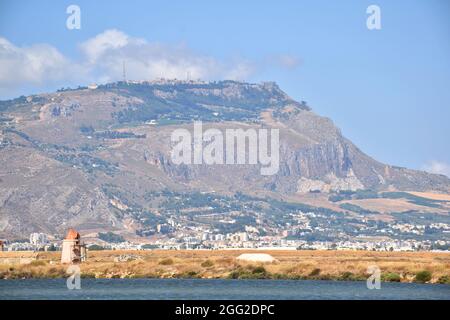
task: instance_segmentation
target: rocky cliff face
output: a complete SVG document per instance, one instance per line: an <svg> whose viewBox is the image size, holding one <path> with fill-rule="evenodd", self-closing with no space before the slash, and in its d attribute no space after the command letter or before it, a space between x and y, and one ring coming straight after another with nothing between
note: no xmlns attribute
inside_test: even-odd
<svg viewBox="0 0 450 320"><path fill-rule="evenodd" d="M305 103L294 101L274 83L254 84L226 81L209 83L197 82L164 81L149 83L117 83L100 86L95 91L84 88L21 98L0 102L0 117L2 133L0 140L0 236L24 236L33 231L61 233L70 225L95 233L100 230L134 230L144 219L143 212L158 211L158 205L149 200L149 193L165 190L188 191L196 190L229 194L240 192L278 195L287 197L308 193L366 189L378 191L401 190L450 192L450 180L446 177L383 164L367 156L343 136L329 119L316 115ZM192 120L203 120L205 129L212 127L224 130L228 128L276 128L280 130L280 170L274 176L261 176L258 166L246 165L174 165L170 158L170 134L176 128L192 129Z"/></svg>

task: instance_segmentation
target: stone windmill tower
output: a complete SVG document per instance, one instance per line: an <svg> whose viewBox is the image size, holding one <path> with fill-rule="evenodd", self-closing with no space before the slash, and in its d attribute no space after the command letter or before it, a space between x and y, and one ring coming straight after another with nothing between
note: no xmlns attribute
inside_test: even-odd
<svg viewBox="0 0 450 320"><path fill-rule="evenodd" d="M61 259L61 263L79 263L86 260L87 257L86 252L87 254L85 245L81 243L81 238L79 233L73 229L69 229L66 237L63 241Z"/></svg>

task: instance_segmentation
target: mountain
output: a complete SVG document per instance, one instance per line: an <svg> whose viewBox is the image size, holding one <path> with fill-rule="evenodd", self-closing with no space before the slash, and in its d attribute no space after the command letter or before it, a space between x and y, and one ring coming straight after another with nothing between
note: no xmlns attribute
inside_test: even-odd
<svg viewBox="0 0 450 320"><path fill-rule="evenodd" d="M187 224L208 224L223 231L230 227L211 218L208 214L220 214L222 218L236 217L244 223L231 229L238 230L247 224L255 224L263 213L265 221L264 229L270 231L282 226L290 211L306 210L337 214L358 219L370 213L378 221L394 219L399 212L434 214L448 216L450 205L444 196L450 192L450 179L444 176L383 164L365 154L342 134L330 119L315 114L305 102L294 101L273 82L255 84L232 81L207 82L193 81L160 80L149 82L120 82L74 89L62 89L55 93L34 95L0 102L0 123L2 131L0 149L0 237L25 238L31 232L62 234L69 227L75 227L93 236L102 231L115 231L129 238L155 236L157 226L177 216ZM280 164L278 173L270 176L260 175L260 165L176 165L170 160L171 133L178 128L192 130L194 119L203 121L203 130L235 128L249 129L276 128L280 130Z"/></svg>

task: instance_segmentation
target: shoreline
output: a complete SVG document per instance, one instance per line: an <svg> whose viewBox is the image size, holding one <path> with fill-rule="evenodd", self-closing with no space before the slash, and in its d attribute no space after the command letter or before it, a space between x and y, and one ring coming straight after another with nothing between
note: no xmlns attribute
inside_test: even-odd
<svg viewBox="0 0 450 320"><path fill-rule="evenodd" d="M335 278L326 276L317 278L311 277L285 277L278 275L275 277L233 278L227 277L224 278L220 277L212 278L214 277L187 277L183 275L179 276L176 275L172 277L157 277L134 275L129 276L125 275L122 277L118 275L110 276L99 276L85 275L81 274L81 279L115 280L161 280L228 280L233 281L238 280L250 280L248 281L257 280L280 281L316 281L320 282L324 281L339 282L364 282L368 279L363 277L349 278L337 277ZM0 277L0 285L2 281L39 280L49 280L66 279L71 275L62 273L56 276L42 275L33 275L29 277L7 277L9 276ZM434 282L408 281L394 281L381 279L381 283L397 283L410 284L433 285L450 285L450 281Z"/></svg>
<svg viewBox="0 0 450 320"><path fill-rule="evenodd" d="M369 277L368 268L375 265L379 268L382 282L429 283L450 284L450 252L384 252L362 251L322 251L310 250L288 251L272 250L263 252L273 256L277 261L268 263L241 261L236 260L243 250L224 250L204 251L182 250L172 251L160 250L138 251L106 250L102 251L89 251L87 261L80 264L81 278L113 279L117 278L126 279L244 279L299 280L364 281ZM59 263L61 252L0 252L0 279L38 279L67 278L69 265ZM255 252L250 249L245 252Z"/></svg>

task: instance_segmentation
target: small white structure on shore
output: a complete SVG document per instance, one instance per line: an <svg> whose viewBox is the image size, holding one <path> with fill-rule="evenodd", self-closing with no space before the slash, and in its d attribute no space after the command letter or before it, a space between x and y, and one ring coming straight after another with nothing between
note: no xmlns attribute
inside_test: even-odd
<svg viewBox="0 0 450 320"><path fill-rule="evenodd" d="M268 254L262 253L244 253L237 257L236 259L242 261L255 262L270 263L278 261L275 258Z"/></svg>
<svg viewBox="0 0 450 320"><path fill-rule="evenodd" d="M61 263L79 263L86 260L87 256L86 253L86 246L81 243L81 238L79 233L73 229L69 229L68 233L66 237L63 241L61 259Z"/></svg>

